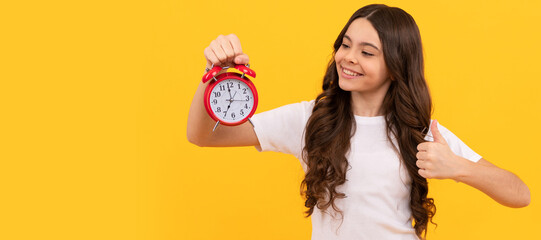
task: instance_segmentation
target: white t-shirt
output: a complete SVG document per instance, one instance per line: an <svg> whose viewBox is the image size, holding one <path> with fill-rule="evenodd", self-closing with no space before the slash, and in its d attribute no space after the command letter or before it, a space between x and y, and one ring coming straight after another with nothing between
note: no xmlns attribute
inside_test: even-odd
<svg viewBox="0 0 541 240"><path fill-rule="evenodd" d="M411 180L405 167L400 161L387 138L384 116L369 117L355 116L357 130L351 140L351 149L347 157L350 166L346 174L346 183L336 188L338 192L346 193L346 198L334 200L337 207L343 211L343 223L338 215L330 206L324 213L316 206L311 216L312 224L312 240L351 239L376 239L380 240L389 239L418 239L412 226L409 203L411 184ZM295 155L300 161L303 169L306 173L307 167L301 158L302 150L304 146L304 129L313 109L314 101L286 105L269 111L254 115L252 120L256 134L260 143L258 151L274 151ZM448 143L452 151L456 154L475 162L482 158L451 132L442 126L438 125L439 130ZM432 142L430 131L425 139Z"/></svg>

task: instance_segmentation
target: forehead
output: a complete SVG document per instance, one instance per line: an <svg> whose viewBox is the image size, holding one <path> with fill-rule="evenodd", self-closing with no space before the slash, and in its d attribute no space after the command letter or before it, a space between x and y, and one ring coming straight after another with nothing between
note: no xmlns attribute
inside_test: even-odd
<svg viewBox="0 0 541 240"><path fill-rule="evenodd" d="M381 49L381 42L377 32L370 22L364 18L358 18L351 23L346 32L346 35L350 37L353 43L357 43L366 42L371 43Z"/></svg>

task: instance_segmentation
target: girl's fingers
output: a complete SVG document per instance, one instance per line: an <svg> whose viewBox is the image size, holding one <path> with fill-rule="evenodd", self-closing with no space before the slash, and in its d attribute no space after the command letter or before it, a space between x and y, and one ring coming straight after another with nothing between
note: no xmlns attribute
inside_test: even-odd
<svg viewBox="0 0 541 240"><path fill-rule="evenodd" d="M216 40L224 53L226 57L226 62L229 63L233 62L233 61L235 57L235 53L233 49L233 47L229 39L228 39L222 35L220 35Z"/></svg>
<svg viewBox="0 0 541 240"><path fill-rule="evenodd" d="M420 176L429 179L427 178L431 178L428 174L428 172L424 169L419 169L418 172Z"/></svg>
<svg viewBox="0 0 541 240"><path fill-rule="evenodd" d="M234 34L230 34L226 36L221 35L211 42L209 46L205 49L204 53L207 60L207 65L212 65L212 64L224 67L227 66L231 66L235 64L247 64L249 61L249 57L241 51L242 49L239 38Z"/></svg>
<svg viewBox="0 0 541 240"><path fill-rule="evenodd" d="M220 45L216 40L213 40L210 45L211 48L214 54L217 58L220 64L219 65L224 67L227 62L227 57L224 51Z"/></svg>
<svg viewBox="0 0 541 240"><path fill-rule="evenodd" d="M420 151L416 154L416 158L422 160L426 159L426 153L428 153L424 151Z"/></svg>
<svg viewBox="0 0 541 240"><path fill-rule="evenodd" d="M229 39L232 46L233 50L235 54L234 63L237 64L248 64L249 62L249 56L243 53L240 41L236 35L234 34L230 34L225 37Z"/></svg>
<svg viewBox="0 0 541 240"><path fill-rule="evenodd" d="M233 49L235 56L237 56L243 53L242 48L240 42L240 41L236 35L234 34L230 34L225 37L229 40L229 41Z"/></svg>
<svg viewBox="0 0 541 240"><path fill-rule="evenodd" d="M425 163L425 162L421 160L417 160L416 162L416 166L419 168L424 169L426 168Z"/></svg>
<svg viewBox="0 0 541 240"><path fill-rule="evenodd" d="M205 57L207 60L207 67L209 67L213 65L220 65L220 61L219 60L214 53L210 47L210 46L206 48L205 47L204 53Z"/></svg>

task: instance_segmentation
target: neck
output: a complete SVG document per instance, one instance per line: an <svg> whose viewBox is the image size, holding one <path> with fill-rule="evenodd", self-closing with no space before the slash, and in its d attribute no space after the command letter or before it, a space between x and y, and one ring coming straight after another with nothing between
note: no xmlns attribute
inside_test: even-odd
<svg viewBox="0 0 541 240"><path fill-rule="evenodd" d="M355 92L351 92L351 98L353 111L354 115L361 116L369 117L380 116L384 115L384 112L382 108L383 101L385 94Z"/></svg>

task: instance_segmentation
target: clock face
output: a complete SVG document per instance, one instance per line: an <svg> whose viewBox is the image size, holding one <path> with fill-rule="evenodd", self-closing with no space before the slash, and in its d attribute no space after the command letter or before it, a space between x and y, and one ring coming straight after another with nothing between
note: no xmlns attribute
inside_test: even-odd
<svg viewBox="0 0 541 240"><path fill-rule="evenodd" d="M214 114L221 122L230 123L235 123L247 118L254 108L254 96L250 87L243 81L235 79L226 79L217 83L210 92L209 101L209 107Z"/></svg>

